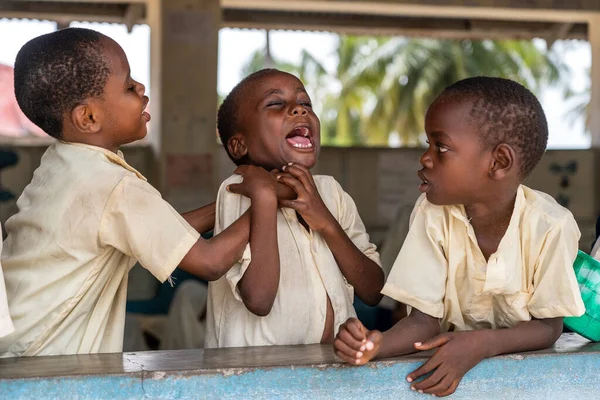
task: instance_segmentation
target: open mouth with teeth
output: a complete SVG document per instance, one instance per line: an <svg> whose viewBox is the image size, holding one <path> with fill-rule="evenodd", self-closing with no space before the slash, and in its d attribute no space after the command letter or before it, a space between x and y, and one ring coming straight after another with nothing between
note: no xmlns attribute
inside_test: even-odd
<svg viewBox="0 0 600 400"><path fill-rule="evenodd" d="M310 129L307 127L304 126L300 127L296 127L287 135L286 140L288 144L297 149L307 149L305 150L313 149L314 145Z"/></svg>

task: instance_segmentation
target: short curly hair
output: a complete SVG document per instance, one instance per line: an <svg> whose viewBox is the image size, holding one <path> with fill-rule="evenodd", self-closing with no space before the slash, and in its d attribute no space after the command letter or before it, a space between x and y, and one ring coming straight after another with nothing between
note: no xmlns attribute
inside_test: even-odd
<svg viewBox="0 0 600 400"><path fill-rule="evenodd" d="M67 28L34 38L25 44L17 54L14 70L14 83L16 100L25 115L49 135L58 139L62 137L64 113L71 111L88 97L102 97L106 82L111 72L109 60L104 56L102 40L105 36L96 31L80 28Z"/></svg>
<svg viewBox="0 0 600 400"><path fill-rule="evenodd" d="M239 159L235 159L230 153L227 146L229 140L240 128L237 119L239 112L239 105L241 97L245 95L246 88L252 83L259 79L271 74L282 73L285 72L275 69L263 69L249 75L239 82L224 99L218 110L217 117L217 130L222 144L231 160L237 165L242 165L246 163L246 157Z"/></svg>
<svg viewBox="0 0 600 400"><path fill-rule="evenodd" d="M522 179L526 178L538 163L544 154L546 149L548 137L548 125L542 106L534 94L522 85L509 79L490 77L474 77L459 81L446 88L434 102L450 98L458 98L472 101L472 106L469 113L472 121L478 124L484 145L488 148L492 148L501 143L506 143L513 147L520 161L520 171Z"/></svg>

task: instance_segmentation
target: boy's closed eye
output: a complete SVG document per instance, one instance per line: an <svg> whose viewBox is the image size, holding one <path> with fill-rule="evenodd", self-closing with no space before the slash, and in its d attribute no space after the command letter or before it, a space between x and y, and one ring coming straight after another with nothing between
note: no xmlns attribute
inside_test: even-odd
<svg viewBox="0 0 600 400"><path fill-rule="evenodd" d="M436 148L437 152L442 153L444 153L448 151L449 149L448 147L441 143L436 142L433 144ZM429 140L425 140L428 145L431 145Z"/></svg>
<svg viewBox="0 0 600 400"><path fill-rule="evenodd" d="M272 100L268 102L267 101L266 108L275 107L280 107L284 105L284 101L282 100Z"/></svg>

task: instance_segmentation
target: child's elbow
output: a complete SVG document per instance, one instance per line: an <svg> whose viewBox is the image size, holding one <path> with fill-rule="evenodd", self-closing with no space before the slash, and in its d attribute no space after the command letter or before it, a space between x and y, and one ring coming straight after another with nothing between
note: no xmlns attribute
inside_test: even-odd
<svg viewBox="0 0 600 400"><path fill-rule="evenodd" d="M244 300L244 304L249 311L257 316L261 317L265 317L270 314L274 303L270 303L263 301L252 301Z"/></svg>
<svg viewBox="0 0 600 400"><path fill-rule="evenodd" d="M563 318L555 318L543 321L550 327L548 341L548 346L552 345L559 339L562 334L563 330Z"/></svg>
<svg viewBox="0 0 600 400"><path fill-rule="evenodd" d="M223 267L222 265L214 264L205 264L201 271L203 271L200 277L208 281L215 281L221 278L225 274L228 269Z"/></svg>
<svg viewBox="0 0 600 400"><path fill-rule="evenodd" d="M367 295L365 299L361 299L365 304L371 307L373 307L377 306L380 302L382 300L383 296L380 292L376 292L368 296Z"/></svg>
<svg viewBox="0 0 600 400"><path fill-rule="evenodd" d="M243 302L247 310L259 317L263 317L267 316L271 312L274 302L274 296L269 296L264 292L258 292L250 290L246 287L240 282L238 285L239 292Z"/></svg>

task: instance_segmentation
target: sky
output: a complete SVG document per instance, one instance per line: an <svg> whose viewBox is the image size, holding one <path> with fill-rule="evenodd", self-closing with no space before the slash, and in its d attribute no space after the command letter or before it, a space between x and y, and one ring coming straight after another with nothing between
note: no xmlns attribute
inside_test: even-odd
<svg viewBox="0 0 600 400"><path fill-rule="evenodd" d="M229 92L242 77L240 69L255 50L264 47L265 41L264 31L256 30L241 30L224 28L219 31L218 80L218 92L223 95ZM337 41L337 36L331 33L319 32L273 31L270 36L272 53L276 58L284 61L297 62L303 49L307 49L311 54L322 61L326 69L333 71L336 66L334 51ZM115 39L124 49L128 57L133 77L145 85L151 97L150 74L150 31L147 25L136 25L129 34L124 25L74 22L71 26L86 27L97 30ZM560 91L547 87L539 96L547 116L550 133L548 148L590 148L590 137L585 133L582 119L572 122L565 112L572 106L561 98ZM34 37L54 31L57 25L49 21L0 19L0 37L12 40L0 40L0 63L12 66L17 53L21 46ZM589 69L591 65L591 50L588 42L580 41L569 41L556 44L572 72L571 83L575 90L583 90L589 82ZM538 45L543 46L543 42L539 40Z"/></svg>

